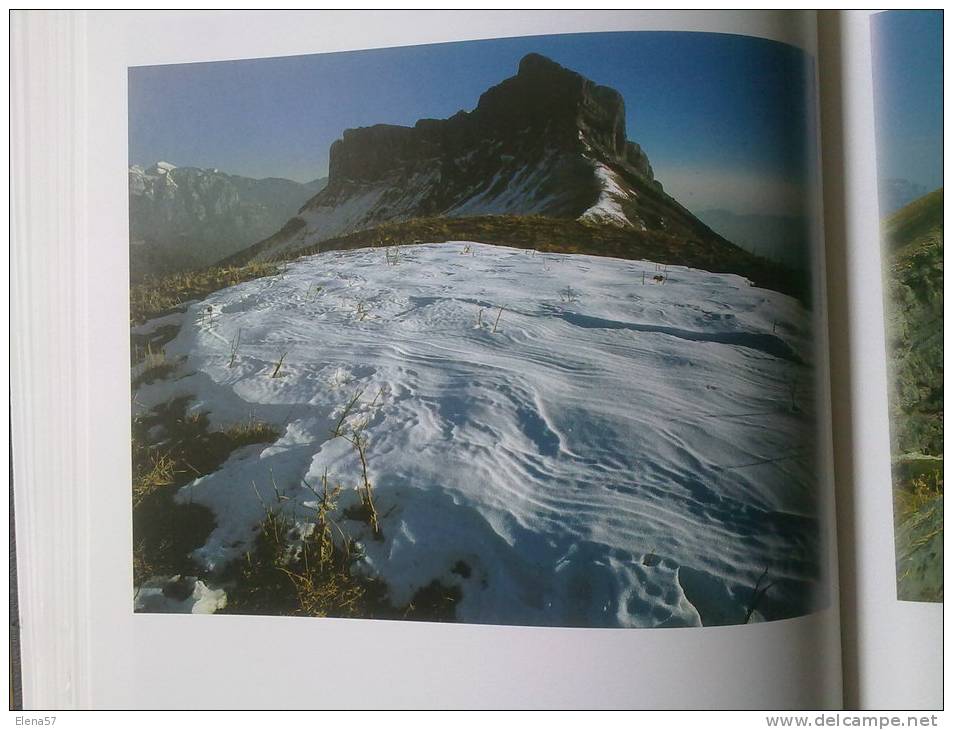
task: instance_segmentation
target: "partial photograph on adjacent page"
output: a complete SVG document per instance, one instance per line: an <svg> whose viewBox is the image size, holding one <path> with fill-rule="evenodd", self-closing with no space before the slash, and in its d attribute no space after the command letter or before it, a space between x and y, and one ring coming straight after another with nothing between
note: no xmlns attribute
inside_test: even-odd
<svg viewBox="0 0 953 730"><path fill-rule="evenodd" d="M641 32L530 37L276 58L130 68L128 75L134 607L138 611L346 617L572 627L690 627L741 624L797 617L829 605L815 379L817 316L812 290L816 142L813 60L795 47L756 38L700 33Z"/></svg>
<svg viewBox="0 0 953 730"><path fill-rule="evenodd" d="M871 17L877 159L884 279L897 581L897 595L900 600L941 602L943 598L943 85L943 12L918 10L878 12Z"/></svg>

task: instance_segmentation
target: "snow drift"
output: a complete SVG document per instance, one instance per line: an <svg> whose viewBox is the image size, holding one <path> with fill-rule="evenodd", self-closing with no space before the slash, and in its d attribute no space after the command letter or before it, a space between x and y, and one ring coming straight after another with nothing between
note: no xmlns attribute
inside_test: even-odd
<svg viewBox="0 0 953 730"><path fill-rule="evenodd" d="M367 426L368 466L384 538L374 540L367 525L343 515L355 492L342 502L337 518L367 551L361 569L384 579L396 606L435 579L463 591L455 614L462 621L535 625L649 627L729 623L802 615L819 603L818 501L815 458L811 316L795 298L751 286L743 277L610 258L551 254L464 242L401 247L397 255L379 249L327 252L295 261L282 274L225 289L189 307L166 354L186 357L184 377L140 387L133 407L146 409L186 393L219 426L255 416L282 430L275 444L240 448L220 470L183 486L176 499L208 505L218 525L194 557L206 570L202 591L217 591L216 572L249 549L265 501L297 517L314 497L303 482L319 483L322 476L355 485L360 467L353 447L330 433L348 401L358 395L350 420ZM755 602L758 583L771 589ZM234 365L228 366L235 341L240 341ZM271 483L287 498L276 502Z"/></svg>

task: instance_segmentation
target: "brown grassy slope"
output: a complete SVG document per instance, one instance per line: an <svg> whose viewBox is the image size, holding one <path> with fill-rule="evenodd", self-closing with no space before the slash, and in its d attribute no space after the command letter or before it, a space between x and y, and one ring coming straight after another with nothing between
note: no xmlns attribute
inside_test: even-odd
<svg viewBox="0 0 953 730"><path fill-rule="evenodd" d="M190 300L201 298L221 289L249 280L278 273L277 267L272 264L255 263L241 266L215 265L202 270L178 272L164 276L148 277L130 287L130 321L133 326L174 310Z"/></svg>
<svg viewBox="0 0 953 730"><path fill-rule="evenodd" d="M269 253L280 233L220 262L227 266L247 266L253 261L274 262L331 250L345 250L381 245L394 245L464 240L558 253L573 253L616 257L626 259L644 259L671 265L682 265L719 273L735 273L751 279L756 285L790 294L808 302L808 281L806 275L752 254L718 237L682 238L659 231L642 231L580 221L539 216L430 217L391 223L329 239L301 249Z"/></svg>

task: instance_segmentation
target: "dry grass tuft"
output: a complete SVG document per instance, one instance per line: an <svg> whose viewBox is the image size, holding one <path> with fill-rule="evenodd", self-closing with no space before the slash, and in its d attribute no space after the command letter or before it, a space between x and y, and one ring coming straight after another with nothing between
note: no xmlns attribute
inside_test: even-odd
<svg viewBox="0 0 953 730"><path fill-rule="evenodd" d="M276 428L262 421L252 419L248 421L233 425L227 428L222 432L236 448L247 445L259 443L270 443L275 441L281 433Z"/></svg>
<svg viewBox="0 0 953 730"><path fill-rule="evenodd" d="M147 456L148 464L145 468L139 470L134 474L132 490L134 508L140 504L144 498L158 489L173 484L176 479L176 475L182 473L174 457L169 453L161 453L152 450Z"/></svg>
<svg viewBox="0 0 953 730"><path fill-rule="evenodd" d="M177 365L165 357L164 351L153 352L149 347L147 351L141 365L138 369L138 373L131 381L133 391L144 385L166 379L175 372Z"/></svg>
<svg viewBox="0 0 953 730"><path fill-rule="evenodd" d="M135 325L176 309L191 300L200 299L215 291L253 279L280 274L279 267L272 263L249 263L241 266L219 266L197 271L182 272L160 277L150 277L130 287L130 321Z"/></svg>
<svg viewBox="0 0 953 730"><path fill-rule="evenodd" d="M343 489L340 485L331 486L325 473L320 490L305 482L305 486L315 495L315 501L309 506L308 527L302 529L276 506L265 506L265 515L258 527L254 546L233 569L237 586L229 595L229 609L239 613L279 613L312 616L351 616L366 615L370 610L367 601L382 595L382 588L377 582L358 576L351 571L353 562L361 556L355 543L334 521L331 515L337 509L337 500ZM282 504L282 495L275 486L277 505Z"/></svg>
<svg viewBox="0 0 953 730"><path fill-rule="evenodd" d="M895 508L896 520L900 522L926 508L932 508L937 504L937 500L943 497L943 476L942 471L935 471L911 478L904 489L895 489Z"/></svg>

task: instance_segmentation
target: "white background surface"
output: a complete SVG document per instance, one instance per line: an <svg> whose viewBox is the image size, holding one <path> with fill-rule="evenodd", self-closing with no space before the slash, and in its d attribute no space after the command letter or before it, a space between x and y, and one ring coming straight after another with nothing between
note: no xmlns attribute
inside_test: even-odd
<svg viewBox="0 0 953 730"><path fill-rule="evenodd" d="M58 520L44 527L68 542L66 553L39 534L27 534L21 553L21 586L40 606L24 607L24 652L51 658L51 671L42 677L25 674L25 706L271 708L384 706L836 708L842 699L837 608L801 619L749 626L678 630L595 630L520 628L321 619L132 615L128 360L126 68L131 65L278 55L510 35L607 30L709 30L759 35L813 48L813 15L730 13L498 13L403 14L206 13L92 13L65 34L89 53L84 77L50 95L58 110L90 122L84 130L52 116L53 135L78 135L76 159L63 161L39 147L14 170L35 169L54 180L65 171L78 179L55 188L74 217L51 221L47 237L36 235L42 192L18 218L33 250L13 263L26 307L15 315L14 377L23 392L41 397L14 401L14 426L34 431L18 475L17 513L30 533L31 518L49 508ZM73 386L70 429L56 423L58 405L27 367L32 361L64 362L65 376ZM42 330L41 316L57 317L77 330L73 340L47 342L20 362L15 358ZM45 425L52 437L73 438L71 453L52 455L41 448ZM31 300L53 293L41 314L28 315ZM60 262L58 245L72 235L77 249ZM54 603L49 578L58 576L62 608ZM67 485L56 476L74 475Z"/></svg>

